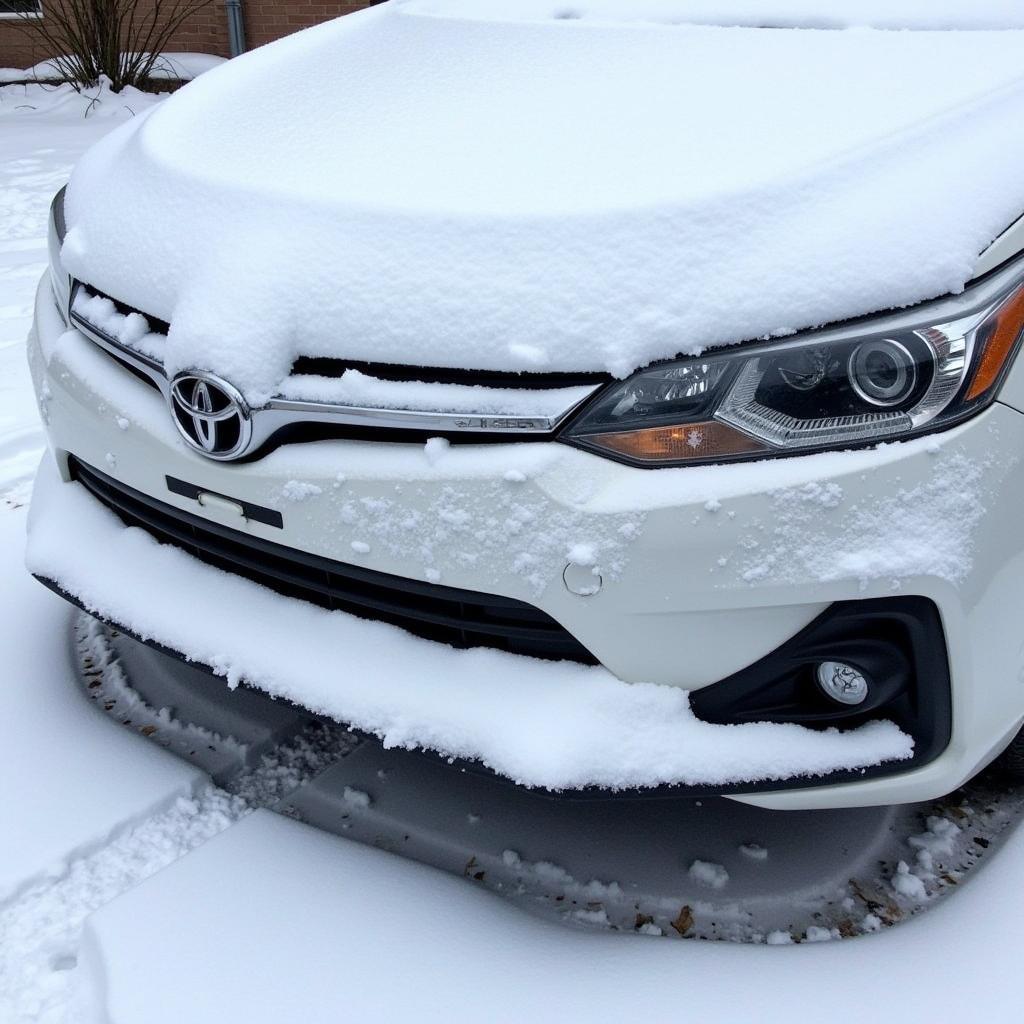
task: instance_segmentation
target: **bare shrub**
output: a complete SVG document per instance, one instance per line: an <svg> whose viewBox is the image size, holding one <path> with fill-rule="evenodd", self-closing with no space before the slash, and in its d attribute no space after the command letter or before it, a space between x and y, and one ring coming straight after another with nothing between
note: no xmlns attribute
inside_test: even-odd
<svg viewBox="0 0 1024 1024"><path fill-rule="evenodd" d="M154 70L162 67L161 54L174 33L188 19L212 0L116 0L49 0L41 19L29 13L19 14L20 27L43 41L52 58L57 74L79 87L94 86L102 76L108 78L115 92L128 86L143 87Z"/></svg>

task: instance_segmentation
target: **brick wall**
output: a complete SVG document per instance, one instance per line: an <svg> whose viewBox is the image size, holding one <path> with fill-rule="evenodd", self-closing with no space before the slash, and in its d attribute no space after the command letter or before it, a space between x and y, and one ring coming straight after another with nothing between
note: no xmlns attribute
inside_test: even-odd
<svg viewBox="0 0 1024 1024"><path fill-rule="evenodd" d="M252 48L306 27L364 8L379 0L264 0L243 0L243 6L247 46ZM229 56L227 18L222 0L213 0L207 6L192 16L175 34L168 49L179 51L194 51ZM41 36L23 23L15 23L12 19L0 18L0 67L25 68L51 56ZM44 16L46 8L68 0L43 0ZM137 0L139 7L145 8L153 0Z"/></svg>
<svg viewBox="0 0 1024 1024"><path fill-rule="evenodd" d="M244 14L247 42L250 48L264 44L280 37L324 21L370 6L375 1L325 2L321 0L244 0Z"/></svg>

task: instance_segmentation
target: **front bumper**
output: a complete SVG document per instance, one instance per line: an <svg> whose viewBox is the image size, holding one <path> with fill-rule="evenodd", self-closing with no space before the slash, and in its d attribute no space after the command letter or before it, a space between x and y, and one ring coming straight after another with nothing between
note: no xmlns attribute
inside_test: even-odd
<svg viewBox="0 0 1024 1024"><path fill-rule="evenodd" d="M739 465L651 471L630 468L556 444L448 447L333 441L287 446L249 465L213 464L190 452L178 438L159 395L63 325L46 285L40 289L29 358L53 450L66 475L68 453L170 506L290 548L406 578L505 596L534 605L558 622L619 679L693 690L710 685L771 654L834 603L913 594L935 602L945 632L952 685L952 738L943 753L923 767L857 782L737 796L766 806L792 808L916 801L940 795L958 786L1003 748L1024 717L1019 611L1024 605L1021 537L1015 516L1024 495L1024 472L1015 454L1024 447L1024 418L1000 404L969 423L931 439L865 451ZM281 514L281 527L239 517L229 506L207 505L168 489L167 477ZM590 579L602 585L586 597L568 589L587 590Z"/></svg>

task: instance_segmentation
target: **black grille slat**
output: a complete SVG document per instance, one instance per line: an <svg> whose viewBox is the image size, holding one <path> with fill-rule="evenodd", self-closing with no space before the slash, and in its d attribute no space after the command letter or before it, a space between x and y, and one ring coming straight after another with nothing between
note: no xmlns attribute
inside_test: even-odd
<svg viewBox="0 0 1024 1024"><path fill-rule="evenodd" d="M72 458L70 464L72 476L127 524L144 529L160 541L180 547L206 563L244 577L283 594L360 616L390 622L418 635L462 648L485 646L537 657L564 659L593 664L596 660L560 625L539 609L513 599L414 581L310 555L209 522L133 490Z"/></svg>
<svg viewBox="0 0 1024 1024"><path fill-rule="evenodd" d="M260 553L251 554L248 546L222 540L215 549L197 542L197 529L174 520L125 497L114 487L98 485L83 473L79 479L93 495L124 518L131 518L136 525L206 561L216 560L217 566L251 579L257 575L273 580L287 588L307 590L324 598L316 603L344 609L365 609L388 615L415 613L420 621L472 633L489 633L490 623L473 621L463 602L457 602L458 611L450 614L426 610L403 598L402 592L390 591L396 596L391 600L370 594L368 588L353 588L329 570L310 568L302 572L283 567L292 563ZM525 639L537 635L537 627L521 626L508 621L512 616L505 613L498 618L504 633ZM540 616L534 608L522 616L524 621L540 622ZM486 616L487 609L483 608L480 613Z"/></svg>
<svg viewBox="0 0 1024 1024"><path fill-rule="evenodd" d="M319 356L299 356L292 365L291 375L339 378L350 369L379 380L470 385L499 389L536 390L551 389L587 385L592 386L612 383L614 379L611 374L600 372L577 372L495 371L450 367L437 367L375 362Z"/></svg>
<svg viewBox="0 0 1024 1024"><path fill-rule="evenodd" d="M392 600L347 588L346 581L327 570L290 571L277 565L278 560L270 556L249 553L247 546L211 536L197 544L197 530L185 524L179 524L138 502L128 500L113 487L97 487L96 482L83 473L78 480L97 497L120 515L167 542L183 548L193 555L228 571L251 578L258 576L274 580L288 590L303 589L319 595L323 600L316 603L345 610L370 610L386 616L414 613L418 620L435 625L452 627L466 633L488 633L491 627L491 622L474 620L463 601L456 602L457 611L447 614L417 608L398 591L390 591L396 596ZM504 634L526 639L536 636L537 629L507 621L511 616L503 615L498 621ZM543 614L530 609L533 620L541 624ZM486 616L486 608L480 609L482 618ZM451 603L440 599L439 604Z"/></svg>

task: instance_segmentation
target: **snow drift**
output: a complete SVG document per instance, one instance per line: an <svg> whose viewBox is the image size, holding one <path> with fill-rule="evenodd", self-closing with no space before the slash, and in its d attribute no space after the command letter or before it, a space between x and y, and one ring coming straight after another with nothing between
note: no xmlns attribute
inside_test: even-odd
<svg viewBox="0 0 1024 1024"><path fill-rule="evenodd" d="M607 0L595 5L518 5L457 0L406 0L382 5L290 37L217 68L101 143L81 162L71 182L65 262L74 275L172 325L166 357L170 371L198 367L220 372L257 404L278 389L298 354L498 370L608 370L620 376L653 359L921 300L962 288L985 246L1024 210L1024 33L1018 5L990 1L957 16L951 3L870 4L812 5L838 24L973 28L966 32L742 28L756 5ZM809 1L778 4L786 24L808 24ZM690 23L718 10L727 26Z"/></svg>

